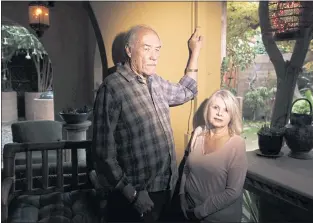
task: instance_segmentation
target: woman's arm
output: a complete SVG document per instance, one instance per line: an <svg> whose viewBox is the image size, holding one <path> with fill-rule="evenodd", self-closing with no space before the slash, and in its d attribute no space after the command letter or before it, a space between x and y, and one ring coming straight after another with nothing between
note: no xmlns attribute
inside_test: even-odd
<svg viewBox="0 0 313 223"><path fill-rule="evenodd" d="M179 195L183 194L185 193L185 189L186 175L188 175L189 170L187 165L186 164L187 159L189 155L194 149L196 140L198 136L202 133L203 129L203 127L202 126L198 126L194 131L186 149L186 150L190 150L185 152L185 158L184 156L185 162L185 164L182 173L182 175L180 183L180 188Z"/></svg>
<svg viewBox="0 0 313 223"><path fill-rule="evenodd" d="M220 193L212 195L205 200L204 203L194 208L194 213L197 218L200 219L204 218L211 214L224 208L228 206L237 200L240 196L242 192L247 170L247 160L246 156L245 143L244 139L241 139L237 148L236 147L233 159L231 161L229 170L227 176L227 182L226 187L224 191Z"/></svg>

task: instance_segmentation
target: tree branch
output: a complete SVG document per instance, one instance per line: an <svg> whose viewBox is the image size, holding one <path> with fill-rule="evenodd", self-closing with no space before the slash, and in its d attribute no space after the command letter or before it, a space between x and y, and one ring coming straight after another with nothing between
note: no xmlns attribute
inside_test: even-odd
<svg viewBox="0 0 313 223"><path fill-rule="evenodd" d="M259 4L259 15L261 32L262 36L262 40L265 48L271 61L273 64L276 70L280 67L284 66L285 62L282 55L277 46L272 35L272 33L270 30L271 24L270 26L269 15L269 2L265 1L260 1Z"/></svg>

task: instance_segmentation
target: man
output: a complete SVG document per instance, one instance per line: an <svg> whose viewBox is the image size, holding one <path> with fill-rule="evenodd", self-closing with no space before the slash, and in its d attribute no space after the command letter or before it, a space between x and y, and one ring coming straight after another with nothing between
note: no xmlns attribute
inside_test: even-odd
<svg viewBox="0 0 313 223"><path fill-rule="evenodd" d="M178 84L173 84L163 79L156 74L156 67L160 53L161 43L158 34L148 26L134 26L126 36L125 49L128 61L117 66L117 70L106 78L98 91L95 103L93 139L93 149L96 156L97 172L100 180L105 179L112 188L108 201L108 209L109 221L129 222L134 221L154 221L158 220L165 206L169 201L177 179L177 169L173 135L170 123L169 106L182 104L194 98L197 92L197 85L196 80L198 64L198 58L204 37L200 36L197 28L188 41L189 57L185 71L185 74Z"/></svg>

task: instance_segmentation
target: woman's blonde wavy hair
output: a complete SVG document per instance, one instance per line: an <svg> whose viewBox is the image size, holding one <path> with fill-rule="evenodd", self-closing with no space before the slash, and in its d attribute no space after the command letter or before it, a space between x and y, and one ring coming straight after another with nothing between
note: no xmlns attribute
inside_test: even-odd
<svg viewBox="0 0 313 223"><path fill-rule="evenodd" d="M228 124L230 134L233 135L233 134L240 135L242 131L242 122L241 113L240 113L238 100L235 97L230 91L226 90L218 90L212 94L207 100L204 110L204 119L206 127L211 125L210 124L208 120L209 106L214 102L216 98L221 98L224 102L230 116L230 120L229 125Z"/></svg>

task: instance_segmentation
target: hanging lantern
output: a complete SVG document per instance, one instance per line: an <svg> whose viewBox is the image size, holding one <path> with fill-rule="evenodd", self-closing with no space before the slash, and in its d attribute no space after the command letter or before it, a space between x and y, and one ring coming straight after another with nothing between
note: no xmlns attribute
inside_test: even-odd
<svg viewBox="0 0 313 223"><path fill-rule="evenodd" d="M29 3L29 24L31 28L35 30L38 37L40 37L43 35L44 31L48 29L50 25L49 12L48 2L35 1Z"/></svg>
<svg viewBox="0 0 313 223"><path fill-rule="evenodd" d="M302 30L310 25L313 21L313 17L311 11L313 11L313 6L312 2L296 1L275 1L269 3L269 13L271 25L271 30L274 35L274 39L278 41L289 40L294 40L302 37L303 33Z"/></svg>

